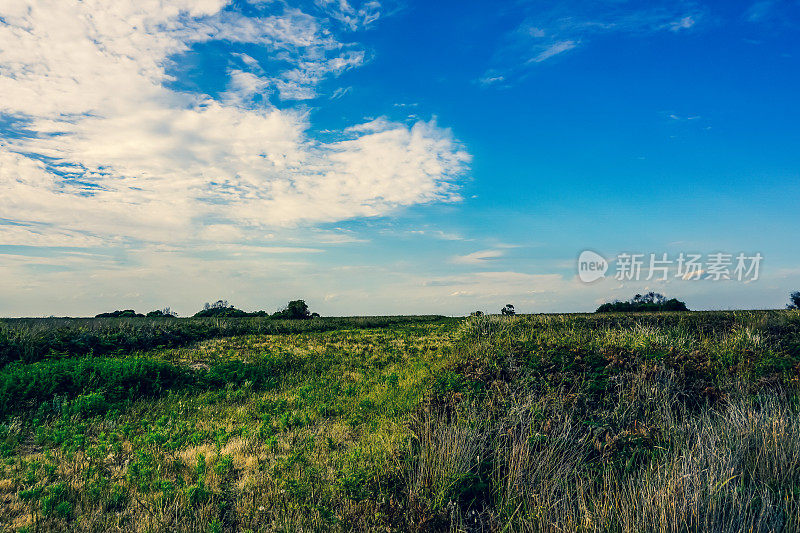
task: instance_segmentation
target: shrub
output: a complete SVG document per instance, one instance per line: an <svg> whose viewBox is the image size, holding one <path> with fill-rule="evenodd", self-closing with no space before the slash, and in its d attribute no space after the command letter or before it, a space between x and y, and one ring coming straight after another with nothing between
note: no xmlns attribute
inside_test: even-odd
<svg viewBox="0 0 800 533"><path fill-rule="evenodd" d="M136 313L133 309L126 310L118 310L111 312L101 313L95 316L95 318L121 318L140 317L144 317L144 315Z"/></svg>
<svg viewBox="0 0 800 533"><path fill-rule="evenodd" d="M253 315L239 309L232 307L213 307L199 311L193 317L242 317L253 316Z"/></svg>
<svg viewBox="0 0 800 533"><path fill-rule="evenodd" d="M43 361L30 364L13 363L0 370L0 414L7 415L52 399L57 396L72 398L84 396L76 408L87 413L105 408L105 400L112 402L154 395L166 389L189 384L194 381L190 371L165 362L146 359L101 359L89 357ZM102 401L96 393L103 393Z"/></svg>
<svg viewBox="0 0 800 533"><path fill-rule="evenodd" d="M82 358L42 361L31 364L14 363L0 370L0 417L29 409L58 398L75 399L64 407L71 414L89 416L105 413L114 403L159 395L167 391L177 389L214 390L245 385L266 390L275 387L285 366L283 358L270 357L255 363L246 363L237 360L221 362L212 366L206 371L199 371L158 360L136 358L128 359L103 359L83 356Z"/></svg>
<svg viewBox="0 0 800 533"><path fill-rule="evenodd" d="M290 301L284 309L275 313L271 317L274 319L282 319L297 320L308 319L312 317L309 311L309 307L304 300L293 300L295 301Z"/></svg>
<svg viewBox="0 0 800 533"><path fill-rule="evenodd" d="M626 302L616 301L603 304L595 311L599 313L612 312L648 312L671 311L689 311L685 303L674 298L668 299L663 295L658 293L650 292L644 295L638 294Z"/></svg>
<svg viewBox="0 0 800 533"><path fill-rule="evenodd" d="M178 317L177 313L173 311L168 307L162 310L155 310L147 313L146 317L150 318L173 317Z"/></svg>

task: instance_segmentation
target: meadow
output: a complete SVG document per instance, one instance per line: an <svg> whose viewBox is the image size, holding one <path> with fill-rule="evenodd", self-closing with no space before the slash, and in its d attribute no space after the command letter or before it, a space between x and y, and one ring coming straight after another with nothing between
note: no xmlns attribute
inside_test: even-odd
<svg viewBox="0 0 800 533"><path fill-rule="evenodd" d="M278 321L265 318L189 319L185 318L0 320L0 531L203 531L620 531L800 531L800 311L776 311L442 317L368 317Z"/></svg>

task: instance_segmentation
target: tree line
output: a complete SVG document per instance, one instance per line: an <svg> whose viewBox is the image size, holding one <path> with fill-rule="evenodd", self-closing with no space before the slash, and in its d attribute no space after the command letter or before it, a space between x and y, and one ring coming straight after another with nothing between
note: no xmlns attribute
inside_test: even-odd
<svg viewBox="0 0 800 533"><path fill-rule="evenodd" d="M203 309L194 314L193 317L267 317L272 319L291 320L301 320L321 317L317 312L311 312L305 300L292 300L284 308L272 313L263 310L252 312L247 312L230 305L227 300L218 300L212 303L205 303ZM161 310L155 310L144 314L138 313L131 309L100 313L94 318L117 318L140 317L156 318L165 317L178 317L176 313L168 307Z"/></svg>

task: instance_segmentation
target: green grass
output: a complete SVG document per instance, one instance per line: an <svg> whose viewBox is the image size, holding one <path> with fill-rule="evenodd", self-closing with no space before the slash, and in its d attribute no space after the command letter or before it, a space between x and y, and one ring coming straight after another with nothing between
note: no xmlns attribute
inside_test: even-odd
<svg viewBox="0 0 800 533"><path fill-rule="evenodd" d="M156 321L13 324L18 338L48 339L78 336L97 327L107 346L102 355L84 348L11 358L0 371L0 529L35 531L412 531L708 531L794 531L800 529L800 312L778 311L617 315L553 315L456 319L407 318L337 319L291 323L229 319L191 340L155 344ZM189 320L161 326L183 331L202 323ZM126 341L125 329L150 341Z"/></svg>
<svg viewBox="0 0 800 533"><path fill-rule="evenodd" d="M181 347L200 340L254 334L286 334L319 331L328 331L345 328L370 328L398 326L409 323L434 322L443 319L437 316L389 316L385 317L349 317L317 318L309 320L275 320L267 317L247 318L102 318L68 319L51 318L43 319L0 319L0 366L16 361L33 362L52 357L83 355L115 355L164 347Z"/></svg>

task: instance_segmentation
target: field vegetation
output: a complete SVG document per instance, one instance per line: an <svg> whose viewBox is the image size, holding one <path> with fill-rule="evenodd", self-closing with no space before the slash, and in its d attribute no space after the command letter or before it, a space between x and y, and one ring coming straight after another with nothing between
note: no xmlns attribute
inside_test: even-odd
<svg viewBox="0 0 800 533"><path fill-rule="evenodd" d="M319 318L291 321L256 318L122 318L89 320L3 321L0 325L0 531L40 531L796 531L800 530L800 311L663 313L475 316L463 319L432 317Z"/></svg>

